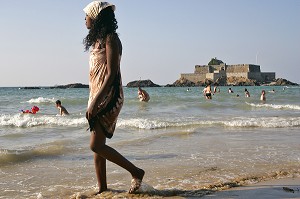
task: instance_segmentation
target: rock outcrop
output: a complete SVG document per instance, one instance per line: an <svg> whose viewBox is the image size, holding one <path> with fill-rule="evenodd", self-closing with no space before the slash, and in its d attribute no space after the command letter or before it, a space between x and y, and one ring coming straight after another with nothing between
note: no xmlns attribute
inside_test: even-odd
<svg viewBox="0 0 300 199"><path fill-rule="evenodd" d="M143 87L162 87L159 85L154 83L150 80L136 80L138 81L133 81L128 83L126 86L127 87L140 87L138 86Z"/></svg>
<svg viewBox="0 0 300 199"><path fill-rule="evenodd" d="M243 77L227 77L229 78L224 77L218 78L214 83L213 81L209 79L205 79L205 81L203 82L199 82L195 83L186 79L187 78L181 77L181 78L177 80L172 84L167 84L166 87L187 87L204 86L208 84L214 85L225 86L254 86L265 85L276 86L295 85L299 85L282 78L279 78L270 83L266 84L262 82L257 82L256 80L250 79Z"/></svg>
<svg viewBox="0 0 300 199"><path fill-rule="evenodd" d="M264 85L275 86L279 86L294 85L299 85L296 83L294 83L288 80L282 78L278 78L276 79L272 82L268 84L264 84Z"/></svg>
<svg viewBox="0 0 300 199"><path fill-rule="evenodd" d="M54 89L57 88L61 89L74 88L89 88L89 85L87 85L79 83L75 83L73 84L61 85L50 87L50 89Z"/></svg>
<svg viewBox="0 0 300 199"><path fill-rule="evenodd" d="M167 84L166 87L194 87L198 85L196 84L195 83L184 78L181 78L177 80L172 84Z"/></svg>
<svg viewBox="0 0 300 199"><path fill-rule="evenodd" d="M181 78L177 80L172 84L168 84L164 87L189 87L204 86L208 84L213 84L213 82L209 79L205 79L205 81L204 82L200 81L196 83L193 82L183 77L181 77Z"/></svg>
<svg viewBox="0 0 300 199"><path fill-rule="evenodd" d="M41 87L22 87L24 88L19 88L22 89L41 89Z"/></svg>

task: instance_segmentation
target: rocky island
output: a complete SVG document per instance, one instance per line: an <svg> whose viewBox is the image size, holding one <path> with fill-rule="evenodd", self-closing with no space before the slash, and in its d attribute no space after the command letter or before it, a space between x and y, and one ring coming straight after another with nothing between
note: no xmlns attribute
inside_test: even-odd
<svg viewBox="0 0 300 199"><path fill-rule="evenodd" d="M49 88L52 89L60 88L59 89L75 88L89 88L89 85L78 83L74 83L72 84L63 85L59 85L55 86Z"/></svg>
<svg viewBox="0 0 300 199"><path fill-rule="evenodd" d="M196 65L194 73L181 74L180 78L173 83L165 86L170 87L184 87L203 86L209 84L217 85L222 86L251 86L268 85L272 86L293 85L299 85L282 78L275 78L275 72L261 72L260 65L248 64L242 64L228 65L222 61L216 58L212 58L210 62L206 65Z"/></svg>
<svg viewBox="0 0 300 199"><path fill-rule="evenodd" d="M154 83L150 80L138 80L130 82L125 86L128 87L162 87L159 85Z"/></svg>
<svg viewBox="0 0 300 199"><path fill-rule="evenodd" d="M78 83L75 83L71 84L63 85L59 85L48 87L24 87L18 89L61 89L76 88L89 88L89 85Z"/></svg>

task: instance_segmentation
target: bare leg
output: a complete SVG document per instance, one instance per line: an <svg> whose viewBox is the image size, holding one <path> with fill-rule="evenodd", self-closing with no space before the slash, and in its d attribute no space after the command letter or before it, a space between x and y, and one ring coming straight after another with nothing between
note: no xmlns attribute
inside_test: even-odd
<svg viewBox="0 0 300 199"><path fill-rule="evenodd" d="M142 180L145 172L141 169L137 167L128 160L118 152L114 149L110 147L105 144L106 138L103 132L102 133L102 129L98 123L96 123L95 128L96 133L91 132L91 137L90 144L91 150L95 152L95 164L99 187L99 193L105 191L101 188L106 188L105 190L107 189L106 178L106 173L105 162L104 165L102 159L104 159L106 159L120 166L130 172L133 178ZM103 157L99 161L98 157Z"/></svg>
<svg viewBox="0 0 300 199"><path fill-rule="evenodd" d="M98 183L99 188L99 192L97 194L107 190L106 170L106 159L102 157L96 153L94 153L94 159L95 167Z"/></svg>

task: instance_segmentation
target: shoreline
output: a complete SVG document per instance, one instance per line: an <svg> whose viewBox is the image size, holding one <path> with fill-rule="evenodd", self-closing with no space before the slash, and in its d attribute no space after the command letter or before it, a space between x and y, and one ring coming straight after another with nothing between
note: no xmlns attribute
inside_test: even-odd
<svg viewBox="0 0 300 199"><path fill-rule="evenodd" d="M128 194L126 190L122 190L110 189L97 196L93 194L97 191L91 190L87 190L83 192L78 192L69 197L70 199L85 198L89 199L110 198L146 198L157 199L164 198L187 199L192 199L196 198L211 199L209 198L218 199L236 199L240 198L247 199L259 198L268 199L296 198L300 198L300 177L285 177L283 178L275 179L271 179L263 181L253 184L244 185L216 191L210 189L192 190L161 190L157 190L151 186L146 183L143 183L138 193L134 194Z"/></svg>
<svg viewBox="0 0 300 199"><path fill-rule="evenodd" d="M213 198L233 199L236 198L250 199L257 198L271 199L290 198L300 198L300 177L292 177L288 178L272 179L263 181L253 184L243 186L235 187L228 189L214 192L214 193L203 196L204 199Z"/></svg>

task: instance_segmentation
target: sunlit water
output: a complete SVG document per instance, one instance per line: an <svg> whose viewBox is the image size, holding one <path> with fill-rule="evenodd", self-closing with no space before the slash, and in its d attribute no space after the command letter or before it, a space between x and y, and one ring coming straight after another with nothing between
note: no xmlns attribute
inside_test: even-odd
<svg viewBox="0 0 300 199"><path fill-rule="evenodd" d="M125 102L118 121L116 131L113 138L107 142L135 164L146 171L142 193L138 197L148 197L179 196L184 197L201 196L207 191L240 184L251 183L272 178L299 176L300 150L300 87L248 87L251 97L246 99L243 92L246 87L233 87L234 93L227 93L228 87L220 87L221 92L214 95L212 100L205 100L201 92L203 88L174 88L145 88L151 96L149 103L139 102L137 96L137 88L124 88ZM93 154L89 148L89 134L85 114L88 97L88 89L48 89L28 90L16 88L0 88L0 198L74 198L95 193L97 182L94 171ZM103 198L118 197L125 197L130 185L131 175L126 171L110 162L107 166L109 192L103 194ZM67 116L59 116L55 103L58 98L71 114ZM36 114L21 114L20 110L29 109L36 104L41 110ZM263 88L267 91L266 102L262 103L259 99ZM268 92L275 88L275 93Z"/></svg>

